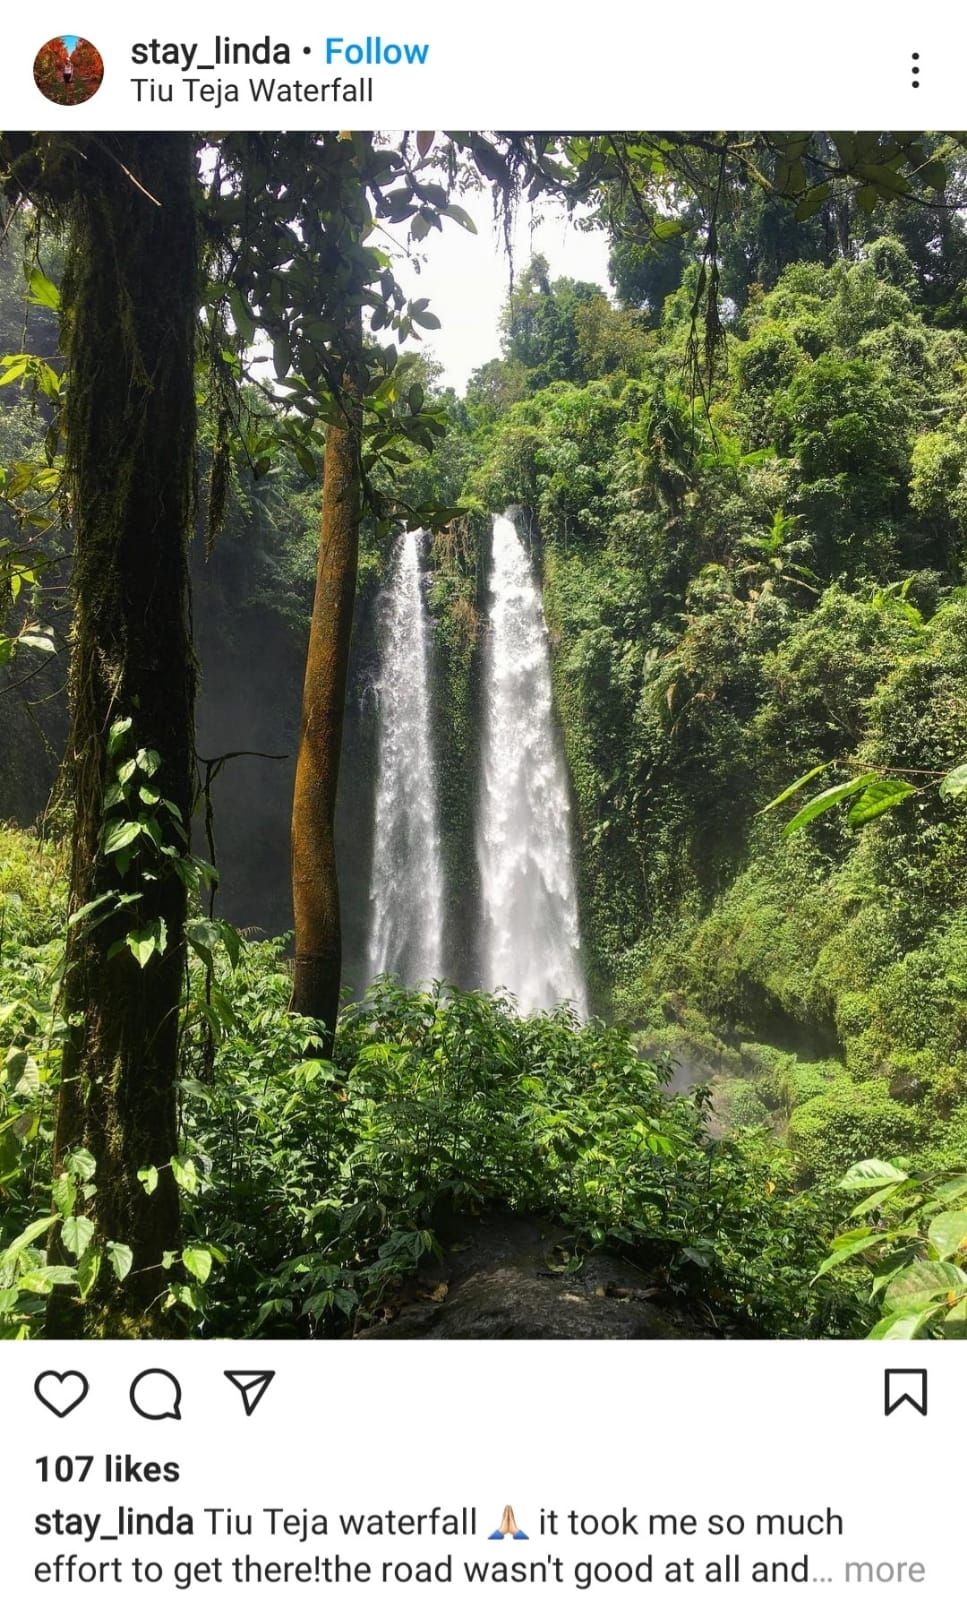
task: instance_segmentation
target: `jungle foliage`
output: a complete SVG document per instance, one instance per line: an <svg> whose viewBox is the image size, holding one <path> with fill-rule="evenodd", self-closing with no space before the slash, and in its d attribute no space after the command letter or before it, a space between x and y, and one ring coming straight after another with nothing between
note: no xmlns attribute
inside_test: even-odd
<svg viewBox="0 0 967 1600"><path fill-rule="evenodd" d="M262 758L292 753L312 582L321 430L339 417L332 327L308 314L311 274L288 297L265 230L291 224L284 184L264 217L249 202L277 161L288 170L305 151L226 141L218 234L201 292L197 424L202 501L192 565L202 677L196 818L216 862L190 856L184 796L160 823L156 752L124 715L105 719L105 807L95 844L113 914L127 911L129 852L177 877L189 901L178 1015L179 1104L166 1149L138 1169L134 1209L175 1190L183 1222L151 1307L176 1333L342 1333L378 1315L411 1269L435 1251L441 1218L501 1206L541 1212L569 1228L575 1255L604 1243L648 1264L662 1293L711 1334L957 1336L966 1324L967 813L962 776L967 747L967 315L962 173L951 140L858 136L622 136L567 140L458 136L414 149L330 150L335 197L364 156L377 214L411 221L417 241L465 215L452 197L463 157L509 206L522 192L588 202L611 237L614 297L530 262L509 289L501 354L475 374L462 398L442 389L432 359L395 348L434 314L402 299L387 267L349 238L335 300L356 289L396 342L365 344L366 475L348 735L351 780L367 753L351 711L372 651L372 599L397 525L429 509L437 756L459 943L469 947L474 726L489 512L517 505L543 578L559 718L571 773L584 940L596 1009L608 1022L516 1017L503 999L449 989L413 996L387 982L344 1011L328 1061L315 1023L290 1013L285 941L241 937L221 909L274 934L289 926L275 889L288 831L289 771ZM63 837L73 819L55 780L61 750L72 520L58 473L60 237L25 233L1 276L0 497L0 810L23 825L0 830L0 1328L9 1337L37 1335L55 1289L88 1306L137 1269L130 1238L94 1234L99 1164L85 1142L61 1151L52 1192L52 1105L70 1039L64 1008L64 940L107 939L96 898L68 914ZM141 968L164 955L163 930L132 914L103 956ZM243 360L258 326L271 333L274 385ZM677 1061L701 1082L679 1097L666 1092Z"/></svg>

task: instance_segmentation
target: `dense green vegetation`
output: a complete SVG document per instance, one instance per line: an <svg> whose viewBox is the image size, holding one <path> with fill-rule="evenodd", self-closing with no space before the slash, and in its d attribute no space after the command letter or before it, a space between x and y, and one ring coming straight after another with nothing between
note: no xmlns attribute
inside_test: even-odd
<svg viewBox="0 0 967 1600"><path fill-rule="evenodd" d="M379 427L404 430L372 480L411 506L461 507L435 530L430 557L436 740L458 981L473 983L473 808L484 573L490 513L515 505L543 577L558 712L573 789L584 948L598 1021L582 1028L567 1014L519 1020L503 1000L456 989L413 996L387 982L344 1011L329 1061L314 1021L290 1013L285 875L292 767L260 759L294 751L319 502L309 449L251 455L272 424L265 396L245 381L246 447L228 460L218 394L200 377L199 454L215 546L192 560L202 682L198 753L260 752L201 764L196 840L209 822L221 878L216 915L207 868L190 869L189 971L180 1014L179 1151L138 1175L146 1194L175 1181L184 1237L166 1259L165 1311L174 1332L297 1336L357 1327L436 1244L441 1220L498 1206L550 1216L568 1227L575 1257L602 1243L631 1253L702 1331L735 1336L957 1336L964 1323L967 1239L967 806L957 774L967 757L967 308L958 167L941 170L950 207L822 195L811 174L796 217L782 196L737 183L713 223L718 245L710 259L707 196L673 191L656 165L632 201L612 169L596 180L597 221L611 230L614 297L530 263L509 293L501 351L457 398L426 358L389 360ZM68 810L55 782L63 741L70 518L48 458L54 360L33 385L4 387L0 418L7 659L0 667L0 959L0 1328L8 1337L39 1334L51 1287L68 1284L94 1305L98 1281L132 1272L128 1240L97 1238L88 1212L99 1176L87 1149L69 1151L51 1191L54 1095L72 1019L62 1015ZM363 525L345 758L343 852L348 979L360 921L372 748L363 693L375 649L372 600L385 569L393 527L373 513ZM29 282L33 351L52 359L58 250ZM21 348L23 300L15 255L0 278L3 348ZM448 425L431 456L412 419L425 409ZM642 229L641 196L664 204ZM818 798L839 783L852 788L839 805Z"/></svg>
<svg viewBox="0 0 967 1600"><path fill-rule="evenodd" d="M650 328L597 296L594 347L573 284L549 285L541 269L524 275L510 311L551 330L548 349L509 334L505 366L516 397L486 423L468 406L478 459L468 483L481 504L529 507L553 634L557 698L577 803L584 920L599 1004L650 1043L677 1044L716 1069L730 1118L771 1125L786 1138L804 1179L831 1176L873 1152L933 1149L942 1160L967 1156L964 872L967 865L967 810L939 786L967 749L963 530L957 500L963 469L965 334L948 306L939 327L909 251L897 236L857 241L850 261L791 262L768 289L747 285L743 312L734 309L710 406L698 404L681 380L694 266ZM914 794L862 829L833 809L787 841L783 813L762 811L792 779L826 763L838 774L912 773ZM547 379L561 365L560 319L572 319L572 375Z"/></svg>
<svg viewBox="0 0 967 1600"><path fill-rule="evenodd" d="M183 1025L182 1148L173 1167L185 1201L185 1246L168 1294L174 1327L212 1334L302 1334L367 1315L398 1280L436 1248L434 1229L448 1217L500 1204L554 1216L572 1230L574 1259L604 1241L630 1251L656 1269L668 1297L685 1297L698 1329L780 1335L857 1332L862 1325L851 1297L825 1281L807 1289L838 1210L833 1198L798 1194L790 1161L766 1140L707 1141L704 1093L670 1097L662 1091L667 1064L642 1062L623 1031L596 1023L579 1030L567 1013L522 1020L502 1001L471 993L408 994L387 981L344 1015L333 1062L320 1060L314 1026L288 1010L289 984L278 943L241 944L226 926L198 920L188 929L194 952ZM51 1090L59 1069L64 1027L48 1000L52 971L61 953L63 862L59 850L8 830L2 834L3 954L8 999L0 1010L0 1046L6 1046L6 1072L0 1096L0 1177L7 1198L0 1322L8 1334L37 1329L52 1280L70 1281L78 1267L45 1265L41 1250L49 1222L35 1223L48 1180ZM80 1151L54 1195L72 1256L85 1256L91 1224L75 1215L78 1194L98 1182L95 1165ZM104 1256L78 1271L85 1294L96 1271L131 1270L125 1242L111 1241ZM140 1175L149 1190L159 1175L150 1168Z"/></svg>

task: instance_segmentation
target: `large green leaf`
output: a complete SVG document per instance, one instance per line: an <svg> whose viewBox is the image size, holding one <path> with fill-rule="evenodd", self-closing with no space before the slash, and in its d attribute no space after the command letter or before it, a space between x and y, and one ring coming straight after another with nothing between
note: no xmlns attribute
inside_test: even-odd
<svg viewBox="0 0 967 1600"><path fill-rule="evenodd" d="M40 267L35 265L31 269L28 276L29 296L30 303L50 309L59 310L61 301L59 289L44 273Z"/></svg>
<svg viewBox="0 0 967 1600"><path fill-rule="evenodd" d="M905 1340L917 1338L923 1334L928 1326L940 1314L940 1306L934 1305L919 1311L900 1310L892 1312L880 1320L868 1334L868 1339Z"/></svg>
<svg viewBox="0 0 967 1600"><path fill-rule="evenodd" d="M112 1240L106 1247L106 1252L116 1277L118 1281L123 1281L131 1270L133 1263L133 1252L129 1246Z"/></svg>
<svg viewBox="0 0 967 1600"><path fill-rule="evenodd" d="M97 1281L102 1263L102 1252L95 1247L87 1249L78 1264L76 1279L81 1300L86 1302Z"/></svg>
<svg viewBox="0 0 967 1600"><path fill-rule="evenodd" d="M833 1240L833 1246L830 1254L823 1262L815 1274L813 1281L854 1257L894 1236L881 1233L870 1227L864 1227L839 1236Z"/></svg>
<svg viewBox="0 0 967 1600"><path fill-rule="evenodd" d="M192 1246L186 1248L182 1253L182 1261L187 1271L200 1283L204 1284L210 1275L213 1262L211 1252L206 1248L199 1246Z"/></svg>
<svg viewBox="0 0 967 1600"><path fill-rule="evenodd" d="M946 1338L967 1338L967 1297L964 1297L951 1309L947 1313L941 1325L942 1334Z"/></svg>
<svg viewBox="0 0 967 1600"><path fill-rule="evenodd" d="M838 1187L848 1190L855 1190L881 1187L906 1180L909 1174L888 1162L874 1159L868 1159L851 1165Z"/></svg>
<svg viewBox="0 0 967 1600"><path fill-rule="evenodd" d="M931 1220L928 1231L928 1237L943 1262L962 1252L967 1252L967 1210L942 1212Z"/></svg>
<svg viewBox="0 0 967 1600"><path fill-rule="evenodd" d="M48 1216L36 1220L32 1223L6 1247L0 1261L3 1266L15 1264L19 1256L37 1240L43 1235L48 1232L54 1219Z"/></svg>
<svg viewBox="0 0 967 1600"><path fill-rule="evenodd" d="M962 798L967 792L967 762L962 764L948 772L941 783L939 792L943 798L948 799Z"/></svg>
<svg viewBox="0 0 967 1600"><path fill-rule="evenodd" d="M94 1237L94 1224L89 1218L82 1216L71 1216L64 1219L61 1233L62 1241L66 1249L77 1258L82 1257Z"/></svg>
<svg viewBox="0 0 967 1600"><path fill-rule="evenodd" d="M850 808L847 819L851 826L858 828L904 800L910 795L916 792L915 786L902 779L881 779L869 784Z"/></svg>
<svg viewBox="0 0 967 1600"><path fill-rule="evenodd" d="M106 856L128 848L141 835L142 825L134 820L117 820L108 825L104 833L103 851Z"/></svg>
<svg viewBox="0 0 967 1600"><path fill-rule="evenodd" d="M193 1160L190 1158L183 1162L177 1157L172 1157L170 1165L172 1173L178 1186L186 1192L192 1194L197 1192L199 1183L198 1174Z"/></svg>
<svg viewBox="0 0 967 1600"><path fill-rule="evenodd" d="M868 773L827 789L807 803L784 827L782 833L783 838L790 838L816 818L849 796L856 794L876 781L876 774Z"/></svg>
<svg viewBox="0 0 967 1600"><path fill-rule="evenodd" d="M920 1309L932 1302L943 1299L952 1291L956 1293L967 1284L967 1276L950 1262L922 1260L913 1263L892 1280L884 1295L884 1308L893 1311Z"/></svg>
<svg viewBox="0 0 967 1600"><path fill-rule="evenodd" d="M817 766L796 780L764 807L761 814L766 814L782 804L794 795L816 777L828 769L832 763L828 762Z"/></svg>

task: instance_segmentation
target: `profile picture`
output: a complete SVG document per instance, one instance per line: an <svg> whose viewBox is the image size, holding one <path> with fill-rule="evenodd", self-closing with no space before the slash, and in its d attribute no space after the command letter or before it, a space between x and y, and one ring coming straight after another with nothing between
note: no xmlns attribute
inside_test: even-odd
<svg viewBox="0 0 967 1600"><path fill-rule="evenodd" d="M43 45L36 55L33 68L35 82L42 95L56 104L73 105L84 103L96 93L102 82L104 70L102 57L96 47L83 37L69 34L52 38Z"/></svg>

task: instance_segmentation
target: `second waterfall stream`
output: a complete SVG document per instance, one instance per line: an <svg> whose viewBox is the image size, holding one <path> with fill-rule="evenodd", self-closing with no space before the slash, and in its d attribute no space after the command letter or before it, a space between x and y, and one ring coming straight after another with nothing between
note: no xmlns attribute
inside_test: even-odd
<svg viewBox="0 0 967 1600"><path fill-rule="evenodd" d="M528 554L511 518L494 518L489 590L490 626L485 648L483 748L477 834L477 857L481 883L480 980L485 989L507 988L515 996L522 1012L529 1013L569 1000L583 1017L587 1012L587 994L581 966L576 886L573 866L568 775L553 712L549 644L540 593Z"/></svg>

